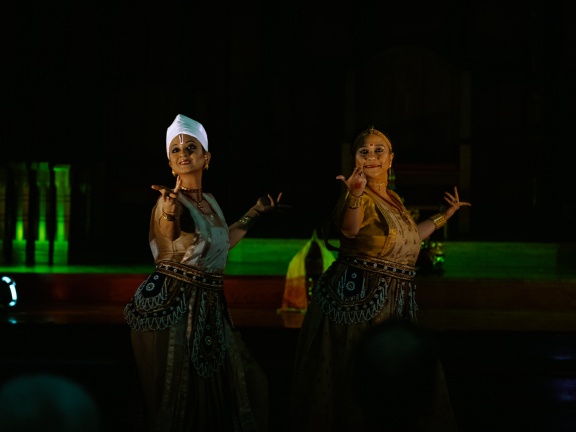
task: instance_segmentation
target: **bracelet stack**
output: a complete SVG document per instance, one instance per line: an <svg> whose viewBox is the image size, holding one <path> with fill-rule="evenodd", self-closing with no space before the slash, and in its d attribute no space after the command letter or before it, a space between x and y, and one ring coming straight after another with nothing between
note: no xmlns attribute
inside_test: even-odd
<svg viewBox="0 0 576 432"><path fill-rule="evenodd" d="M447 221L445 215L441 213L439 213L429 217L430 220L434 223L436 231L442 227L446 224Z"/></svg>
<svg viewBox="0 0 576 432"><path fill-rule="evenodd" d="M362 200L363 195L357 196L353 195L348 192L347 192L346 196L346 200L345 198L347 204L350 209L355 209L361 206Z"/></svg>

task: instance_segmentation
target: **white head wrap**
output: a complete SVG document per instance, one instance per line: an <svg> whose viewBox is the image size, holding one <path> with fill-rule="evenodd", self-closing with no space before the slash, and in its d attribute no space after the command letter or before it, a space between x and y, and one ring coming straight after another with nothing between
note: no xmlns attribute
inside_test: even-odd
<svg viewBox="0 0 576 432"><path fill-rule="evenodd" d="M172 124L168 127L166 137L166 151L169 158L169 153L170 143L174 137L180 134L185 134L197 138L203 147L205 151L208 151L208 140L206 132L202 124L192 119L181 114L178 114Z"/></svg>

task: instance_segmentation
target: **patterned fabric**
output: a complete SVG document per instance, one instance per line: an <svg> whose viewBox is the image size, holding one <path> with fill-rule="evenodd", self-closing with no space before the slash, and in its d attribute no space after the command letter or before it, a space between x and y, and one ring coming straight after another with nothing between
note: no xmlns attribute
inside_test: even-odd
<svg viewBox="0 0 576 432"><path fill-rule="evenodd" d="M384 201L369 190L365 190L365 197L362 202L364 215L360 230L354 238L347 237L340 232L339 224L336 224L337 231L341 233L340 240L339 256L361 257L376 261L382 260L391 263L396 267L406 266L413 267L420 252L421 242L417 226L409 213L404 207L400 210ZM343 199L338 206L336 219L339 220L346 205Z"/></svg>
<svg viewBox="0 0 576 432"><path fill-rule="evenodd" d="M404 268L393 267L391 263L385 265L364 259L342 258L335 262L320 278L313 292L314 301L328 317L332 321L338 324L349 324L366 322L372 320L381 311L388 300L388 292L394 278L396 282L397 287L393 317L408 318L415 322L417 307L415 299L415 286L409 281L414 277L415 271Z"/></svg>
<svg viewBox="0 0 576 432"><path fill-rule="evenodd" d="M390 319L402 319L414 322L417 318L416 290L414 285L415 265L420 249L420 238L416 224L404 207L397 208L370 191L366 190L361 204L364 216L358 234L349 238L339 229L342 213L346 205L344 197L341 198L334 213L334 227L339 235L340 245L337 259L320 278L313 291L298 338L294 367L288 426L289 432L343 431L372 430L366 423L366 417L353 391L354 385L350 371L350 360L360 338L372 328ZM452 410L440 367L438 371L438 385L434 411L422 426L421 432L452 432L456 430ZM386 430L386 418L382 418L382 428Z"/></svg>
<svg viewBox="0 0 576 432"><path fill-rule="evenodd" d="M155 271L139 286L130 302L125 308L126 321L131 328L131 340L144 401L144 424L146 432L223 431L250 432L265 431L267 426L268 400L266 376L247 350L238 332L234 330L224 296L224 271L229 249L228 227L220 208L212 196L204 193L204 198L212 210L209 215L201 212L180 192L177 200L182 204L183 212L180 219L181 235L175 240L164 237L160 229L161 205L156 205L151 214L149 241L156 265Z"/></svg>
<svg viewBox="0 0 576 432"><path fill-rule="evenodd" d="M177 323L184 315L188 311L186 289L184 284L169 284L170 279L161 273L156 272L151 275L139 286L134 296L124 310L124 315L128 324L133 330L142 331L156 331L165 329Z"/></svg>
<svg viewBox="0 0 576 432"><path fill-rule="evenodd" d="M168 263L157 264L157 271L148 277L139 287L124 312L127 323L135 331L160 331L176 324L187 314L189 301L193 298L197 299L194 305L198 312L192 315L194 318L192 326L194 330L189 343L191 350L191 360L199 376L210 377L222 365L226 352L226 340L224 334L224 320L231 322L228 316L223 291L223 276L206 274L190 267Z"/></svg>
<svg viewBox="0 0 576 432"><path fill-rule="evenodd" d="M192 289L202 289L223 290L223 277L219 275L210 275L186 266L167 263L161 263L156 266L157 271L148 277L139 287L124 311L125 318L128 324L133 330L144 331L155 331L162 330L178 322L188 310L188 300Z"/></svg>

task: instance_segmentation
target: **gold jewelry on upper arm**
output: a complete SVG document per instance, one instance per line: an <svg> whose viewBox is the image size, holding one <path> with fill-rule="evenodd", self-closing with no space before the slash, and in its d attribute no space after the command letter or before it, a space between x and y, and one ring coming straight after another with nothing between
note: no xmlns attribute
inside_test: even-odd
<svg viewBox="0 0 576 432"><path fill-rule="evenodd" d="M430 220L434 223L436 231L442 227L446 224L447 221L445 216L443 213L439 213L429 217Z"/></svg>

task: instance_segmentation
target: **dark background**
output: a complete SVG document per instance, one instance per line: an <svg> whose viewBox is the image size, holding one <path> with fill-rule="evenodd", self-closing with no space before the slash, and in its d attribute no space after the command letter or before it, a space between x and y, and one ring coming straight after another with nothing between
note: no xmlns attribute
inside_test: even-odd
<svg viewBox="0 0 576 432"><path fill-rule="evenodd" d="M7 182L13 181L10 168L15 162L70 164L72 189L70 235L71 262L150 262L147 234L150 210L157 196L150 184L173 184L165 153L165 130L179 112L202 122L208 133L212 163L204 178L204 190L214 193L230 223L238 219L263 193L284 191L284 202L293 206L291 213L267 217L248 234L253 237L309 237L329 214L341 188L334 176L348 172L347 147L359 131L373 124L389 135L395 150L396 187L407 203L427 208L441 204L443 192L458 184L462 199L474 203L451 221L451 240L574 242L575 145L574 28L567 1L532 0L488 1L473 0L320 2L313 1L195 2L14 2L2 11L2 98L1 165L8 168Z"/></svg>

